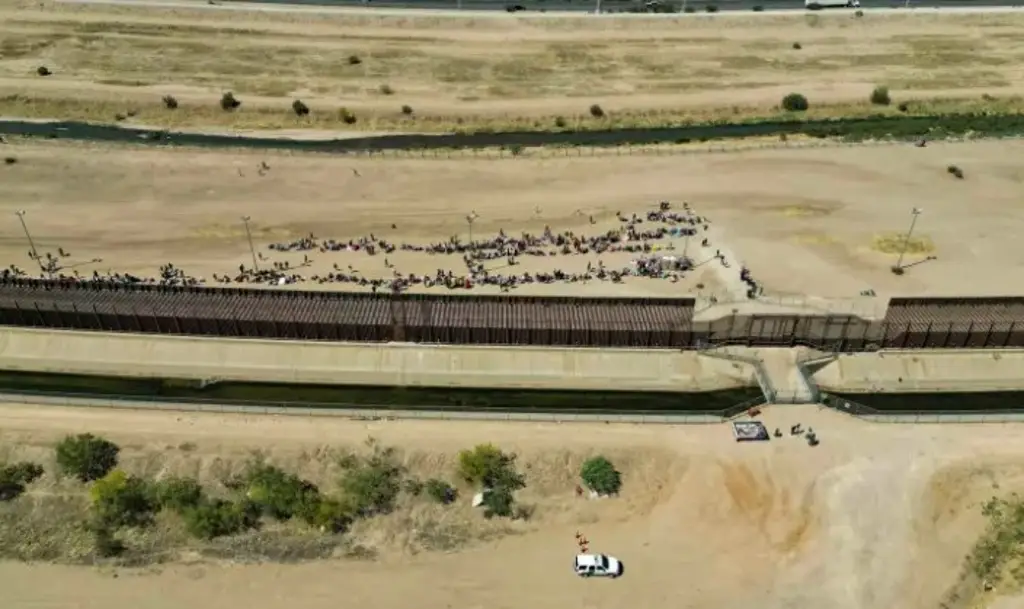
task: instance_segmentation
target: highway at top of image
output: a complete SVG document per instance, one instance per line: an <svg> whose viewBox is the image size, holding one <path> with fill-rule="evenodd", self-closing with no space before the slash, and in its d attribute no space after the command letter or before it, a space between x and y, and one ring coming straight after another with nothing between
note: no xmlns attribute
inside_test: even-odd
<svg viewBox="0 0 1024 609"><path fill-rule="evenodd" d="M504 12L508 6L519 6L525 9L517 16L539 16L570 13L584 14L593 12L598 0L248 0L244 2L229 0L68 0L57 0L66 3L131 5L158 7L187 7L229 10L257 10L272 11L319 10L338 8L351 12L369 10L379 14L390 12L403 13L411 9L469 16L474 14ZM912 0L908 2L897 0L861 0L861 7L876 12L911 12L932 13L936 11L947 12L1000 12L1014 10L1024 5L1024 0ZM805 12L804 0L686 0L685 4L697 11L694 15L705 15L706 7L714 5L720 13L732 15L753 13L754 6L762 7L765 12ZM601 11L620 13L628 8L642 4L644 0L600 0ZM664 17L664 14L627 14L632 17ZM666 3L683 6L685 0L661 0ZM667 14L677 17L681 14Z"/></svg>

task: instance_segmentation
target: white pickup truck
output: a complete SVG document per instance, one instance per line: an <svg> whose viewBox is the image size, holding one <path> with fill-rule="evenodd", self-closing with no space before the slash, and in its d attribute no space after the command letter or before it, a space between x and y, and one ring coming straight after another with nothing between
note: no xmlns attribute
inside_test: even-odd
<svg viewBox="0 0 1024 609"><path fill-rule="evenodd" d="M809 10L820 10L824 8L860 8L860 0L805 0L805 7Z"/></svg>
<svg viewBox="0 0 1024 609"><path fill-rule="evenodd" d="M581 577L609 577L613 578L621 576L623 572L622 563L615 558L602 554L578 554L575 559L574 564L574 570L577 575Z"/></svg>

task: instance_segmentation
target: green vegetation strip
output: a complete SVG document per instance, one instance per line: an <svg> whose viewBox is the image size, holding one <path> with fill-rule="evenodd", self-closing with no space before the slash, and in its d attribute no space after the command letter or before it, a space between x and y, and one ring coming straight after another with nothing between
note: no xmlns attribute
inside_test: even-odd
<svg viewBox="0 0 1024 609"><path fill-rule="evenodd" d="M597 131L519 132L425 135L396 135L320 141L155 131L114 126L79 123L37 123L22 121L0 121L0 133L15 135L99 142L145 142L161 145L299 150L337 153L405 149L436 149L505 147L515 151L528 147L553 146L627 146L765 137L806 136L816 138L837 138L849 141L882 140L886 139L905 140L925 137L935 139L954 137L1010 137L1024 134L1024 114L1001 114L974 113L919 116L880 115L871 117L806 121L797 119L739 123L720 123L672 127Z"/></svg>
<svg viewBox="0 0 1024 609"><path fill-rule="evenodd" d="M761 396L760 390L754 387L695 393L649 392L570 391L410 387L342 386L227 382L208 384L185 380L1 372L0 377L0 392L36 395L152 401L172 401L239 405L334 409L343 408L386 410L426 410L559 413L572 414L718 414L740 403L747 402Z"/></svg>
<svg viewBox="0 0 1024 609"><path fill-rule="evenodd" d="M458 497L483 494L477 527L492 520L528 520L533 508L518 502L516 494L531 482L519 467L516 456L488 443L460 451L451 470L433 468L433 477L423 479L403 463L402 454L369 438L362 451L319 449L315 458L324 469L317 480L304 478L254 453L240 468L231 468L213 476L177 475L164 469L175 458L162 451L159 475L148 475L122 461L122 447L92 433L65 437L53 447L45 466L30 460L0 464L0 558L35 561L44 560L71 563L108 563L136 566L197 555L215 558L290 561L326 558L341 554L369 558L373 552L356 544L349 530L359 521L369 523L395 512L416 513L422 532L411 539L416 550L450 550L470 540L469 529L439 529ZM623 477L609 459L595 455L569 475L578 479L577 493L586 488L603 495L619 494ZM181 445L179 451L192 451L195 445ZM434 509L416 505L433 502Z"/></svg>

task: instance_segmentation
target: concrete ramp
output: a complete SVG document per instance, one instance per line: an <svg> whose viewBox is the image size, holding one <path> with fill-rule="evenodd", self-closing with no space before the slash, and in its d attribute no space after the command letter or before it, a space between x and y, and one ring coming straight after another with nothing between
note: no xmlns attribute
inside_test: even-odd
<svg viewBox="0 0 1024 609"><path fill-rule="evenodd" d="M452 346L408 344L365 344L212 338L3 328L0 332L0 369L46 373L241 381L357 385L695 392L753 386L754 372L747 366L704 358L697 353L667 350Z"/></svg>
<svg viewBox="0 0 1024 609"><path fill-rule="evenodd" d="M815 403L817 399L817 392L806 376L801 363L809 358L820 358L822 354L803 348L755 348L730 346L706 350L702 352L705 356L742 362L754 368L760 385L768 403Z"/></svg>

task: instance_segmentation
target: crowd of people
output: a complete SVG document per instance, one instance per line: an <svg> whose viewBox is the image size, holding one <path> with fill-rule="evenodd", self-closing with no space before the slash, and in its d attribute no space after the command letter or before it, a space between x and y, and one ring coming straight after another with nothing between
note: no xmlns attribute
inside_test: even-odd
<svg viewBox="0 0 1024 609"><path fill-rule="evenodd" d="M711 246L707 236L710 220L697 214L686 204L677 212L669 202L661 202L656 209L641 214L616 212L617 227L590 235L571 230L556 231L547 225L539 235L528 232L512 235L503 230L492 236L468 240L453 236L446 240L430 243L396 242L373 234L348 240L319 239L312 233L294 241L269 244L266 249L273 254L303 253L303 263L295 265L288 261L270 261L266 254L254 252L253 266L239 265L237 273L211 275L213 283L221 285L251 284L281 286L311 282L319 284L346 284L378 291L401 292L415 286L464 290L480 286L492 286L506 292L525 285L602 281L621 283L630 277L647 277L676 281L694 266L684 247L681 255L676 256L674 240L701 237L701 246ZM91 275L80 274L72 265L62 269L59 261L69 255L61 249L56 256L33 257L40 264L41 276L63 280L125 285L134 284L177 286L205 285L205 279L190 275L172 264L162 265L157 277L142 277L128 273L93 271ZM310 253L350 252L382 257L387 276L370 277L350 264L345 268L334 262L332 271L305 274L312 265ZM613 268L601 260L587 262L585 269L570 271L560 268L554 260L549 270L515 272L524 257L547 258L615 253L635 254L629 263ZM425 273L404 273L390 260L397 252L422 254L426 256L459 256L459 269L441 268ZM749 287L748 296L753 298L759 288L744 267L739 276ZM13 265L2 272L4 278L30 276L25 271ZM717 256L723 266L729 264L719 252ZM591 226L598 223L590 216Z"/></svg>

